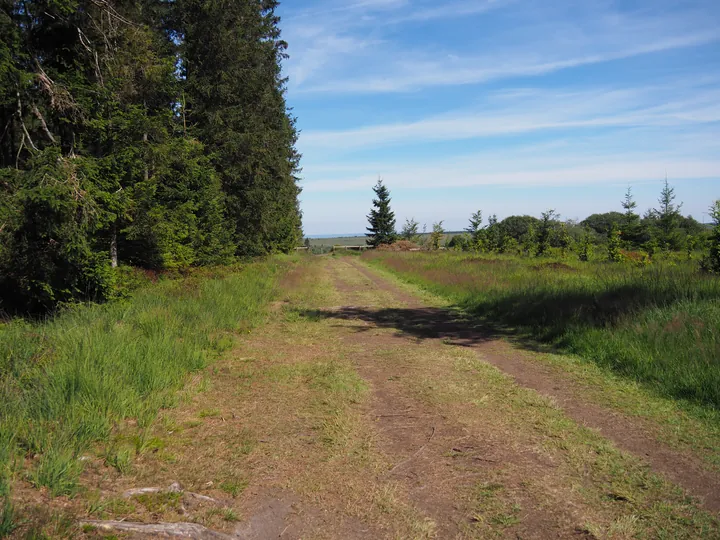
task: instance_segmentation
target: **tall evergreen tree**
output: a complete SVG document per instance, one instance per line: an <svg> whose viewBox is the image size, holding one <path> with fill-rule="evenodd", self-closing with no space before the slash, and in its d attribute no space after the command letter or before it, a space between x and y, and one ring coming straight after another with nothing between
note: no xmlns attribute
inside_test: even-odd
<svg viewBox="0 0 720 540"><path fill-rule="evenodd" d="M382 181L382 179L378 179L377 183L373 188L376 197L373 201L373 207L370 213L367 217L370 225L367 229L367 245L375 247L386 244L391 244L397 239L396 226L396 222L394 213L390 208L390 204L391 200L389 191Z"/></svg>
<svg viewBox="0 0 720 540"><path fill-rule="evenodd" d="M112 267L126 262L159 269L225 262L236 252L244 255L292 249L301 235L296 178L299 168L294 121L286 109L280 66L286 45L280 38L274 0L234 2L127 0L112 2L93 0L0 0L0 302L47 309L59 301L110 296L112 289Z"/></svg>
<svg viewBox="0 0 720 540"><path fill-rule="evenodd" d="M297 183L300 157L294 146L297 138L294 119L289 113L285 100L285 80L282 76L280 63L285 57L286 43L281 40L275 0L244 0L230 1L178 0L177 7L181 24L183 69L187 101L186 115L189 132L197 136L206 146L220 177L226 195L227 217L231 221L238 255L255 255L294 248L302 238Z"/></svg>

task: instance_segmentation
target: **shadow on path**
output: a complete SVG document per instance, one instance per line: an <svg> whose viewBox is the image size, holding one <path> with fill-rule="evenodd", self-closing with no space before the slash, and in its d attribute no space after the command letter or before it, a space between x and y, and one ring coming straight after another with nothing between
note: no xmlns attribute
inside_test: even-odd
<svg viewBox="0 0 720 540"><path fill-rule="evenodd" d="M708 510L720 511L720 478L717 473L706 469L700 461L690 454L675 450L658 442L653 434L647 432L643 419L632 418L589 401L581 395L582 389L576 383L547 367L511 354L496 353L493 343L497 344L499 338L510 337L522 342L521 347L532 348L531 340L518 340L514 332L491 328L468 316L446 308L420 307L375 309L366 307L347 306L329 310L303 310L298 314L314 320L332 319L348 321L361 321L369 324L343 328L359 334L372 331L377 328L393 328L403 337L419 342L441 339L449 344L482 350L484 360L494 365L515 379L518 384L553 398L557 405L579 424L594 428L625 450L646 458L655 470L663 473L701 499Z"/></svg>
<svg viewBox="0 0 720 540"><path fill-rule="evenodd" d="M497 339L504 334L460 313L448 309L428 307L374 309L363 307L347 306L329 310L302 310L299 315L312 319L360 320L381 328L394 328L404 337L412 338L418 341L429 339L446 339L457 345L471 347ZM352 329L359 333L371 331L374 326L358 326Z"/></svg>

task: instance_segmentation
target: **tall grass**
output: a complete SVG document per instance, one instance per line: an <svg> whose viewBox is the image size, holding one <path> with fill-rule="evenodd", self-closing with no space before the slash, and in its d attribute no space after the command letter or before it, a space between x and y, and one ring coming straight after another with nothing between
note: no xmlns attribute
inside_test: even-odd
<svg viewBox="0 0 720 540"><path fill-rule="evenodd" d="M720 409L720 279L700 274L692 263L667 263L641 268L626 264L566 262L506 257L488 258L453 253L435 254L409 253L372 253L364 257L395 272L405 279L446 297L485 321L497 331L524 335L538 342L550 343L561 350L574 353L623 375L651 386L664 395Z"/></svg>
<svg viewBox="0 0 720 540"><path fill-rule="evenodd" d="M196 277L164 282L139 290L130 299L104 305L77 306L43 323L13 321L0 326L0 496L7 494L10 473L19 471L25 458L30 458L31 466L24 474L36 486L46 486L53 495L72 494L76 490L83 462L78 458L96 442L108 439L114 427L126 419L134 419L140 431L150 425L160 409L172 404L188 373L202 368L230 342L226 332L248 329L261 319L273 294L277 275L282 262L274 259L248 265L223 277Z"/></svg>

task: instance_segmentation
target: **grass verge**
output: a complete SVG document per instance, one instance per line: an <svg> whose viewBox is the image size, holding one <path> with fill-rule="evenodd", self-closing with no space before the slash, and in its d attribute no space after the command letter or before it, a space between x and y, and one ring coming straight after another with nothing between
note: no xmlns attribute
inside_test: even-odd
<svg viewBox="0 0 720 540"><path fill-rule="evenodd" d="M275 258L251 264L225 276L200 276L160 283L137 291L132 298L104 305L76 306L45 322L12 321L0 327L0 495L7 495L12 478L19 474L36 486L47 488L51 495L72 495L79 489L78 480L83 468L82 455L96 442L107 441L118 426L136 424L140 438L152 424L160 409L173 405L188 373L202 369L215 355L231 346L230 332L245 331L261 321L274 294L277 277L284 264L283 260Z"/></svg>

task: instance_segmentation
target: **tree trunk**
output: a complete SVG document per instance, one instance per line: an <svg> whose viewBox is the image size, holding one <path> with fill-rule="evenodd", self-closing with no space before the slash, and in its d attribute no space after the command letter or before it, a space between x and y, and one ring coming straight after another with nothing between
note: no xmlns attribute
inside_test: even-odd
<svg viewBox="0 0 720 540"><path fill-rule="evenodd" d="M147 150L148 136L147 132L146 131L143 135L143 140L145 151L145 156L144 179L146 183L149 179L148 154Z"/></svg>
<svg viewBox="0 0 720 540"><path fill-rule="evenodd" d="M111 231L110 248L111 268L117 268L118 264L117 241L117 220L113 225Z"/></svg>

